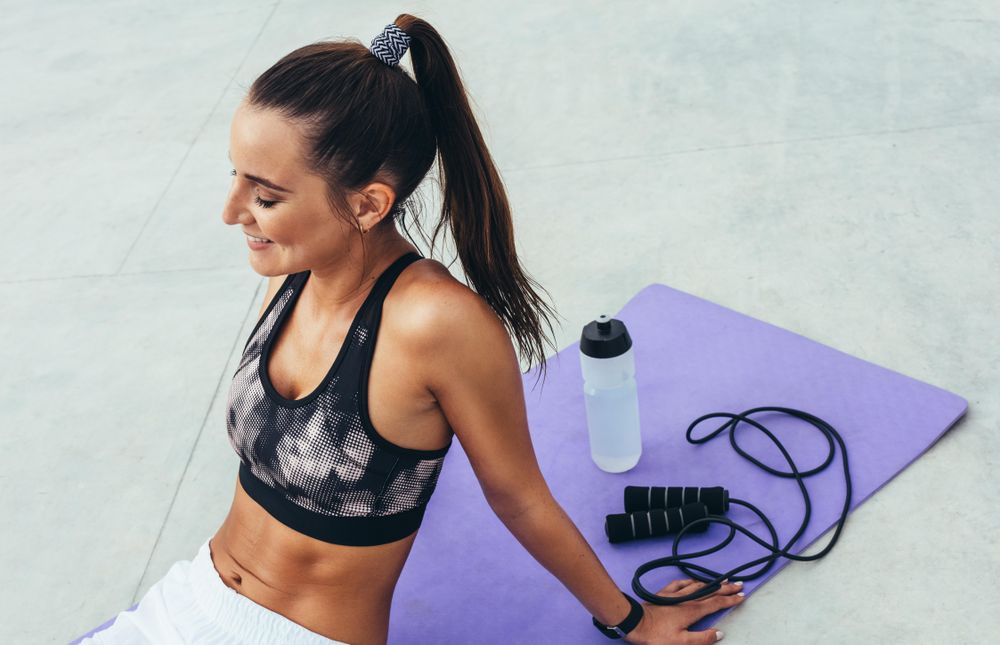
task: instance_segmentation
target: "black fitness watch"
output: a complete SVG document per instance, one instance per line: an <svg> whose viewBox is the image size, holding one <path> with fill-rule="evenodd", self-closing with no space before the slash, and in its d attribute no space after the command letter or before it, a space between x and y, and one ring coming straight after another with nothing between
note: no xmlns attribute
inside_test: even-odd
<svg viewBox="0 0 1000 645"><path fill-rule="evenodd" d="M605 625L597 620L596 617L591 617L596 628L603 634L609 638L614 639L621 639L636 627L640 621L644 613L644 609L640 603L626 593L622 592L629 602L631 606L631 611L622 622L617 625L611 626Z"/></svg>

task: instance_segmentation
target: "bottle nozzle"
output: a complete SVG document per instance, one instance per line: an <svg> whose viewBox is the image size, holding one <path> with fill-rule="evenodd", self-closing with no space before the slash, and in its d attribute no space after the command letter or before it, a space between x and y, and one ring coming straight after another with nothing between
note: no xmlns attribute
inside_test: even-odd
<svg viewBox="0 0 1000 645"><path fill-rule="evenodd" d="M584 355L594 358L612 358L621 355L631 347L632 342L624 322L606 314L602 314L595 319L587 323L582 329L580 343L580 352Z"/></svg>

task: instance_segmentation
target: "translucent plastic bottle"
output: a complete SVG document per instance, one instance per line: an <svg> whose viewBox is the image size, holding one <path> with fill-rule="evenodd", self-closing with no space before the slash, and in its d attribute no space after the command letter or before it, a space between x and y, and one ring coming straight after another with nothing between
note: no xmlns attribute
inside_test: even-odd
<svg viewBox="0 0 1000 645"><path fill-rule="evenodd" d="M591 455L596 465L606 472L618 473L628 471L637 464L641 455L641 440L634 357L631 338L623 321L602 315L583 327L580 344L580 358L584 384L584 395Z"/></svg>

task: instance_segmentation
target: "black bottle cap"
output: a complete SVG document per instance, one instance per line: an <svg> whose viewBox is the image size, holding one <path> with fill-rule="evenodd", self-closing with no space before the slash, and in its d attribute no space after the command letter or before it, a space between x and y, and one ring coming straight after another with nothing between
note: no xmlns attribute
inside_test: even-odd
<svg viewBox="0 0 1000 645"><path fill-rule="evenodd" d="M585 355L596 358L610 358L618 356L624 353L633 345L625 324L619 320L603 314L583 327L580 343L580 351Z"/></svg>

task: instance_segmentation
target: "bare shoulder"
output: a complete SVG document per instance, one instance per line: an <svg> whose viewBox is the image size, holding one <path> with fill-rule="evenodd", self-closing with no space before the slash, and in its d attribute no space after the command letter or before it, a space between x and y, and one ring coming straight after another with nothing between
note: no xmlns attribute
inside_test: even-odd
<svg viewBox="0 0 1000 645"><path fill-rule="evenodd" d="M501 319L483 297L453 276L446 266L435 260L428 258L417 262L401 276L407 278L401 286L398 303L399 309L403 314L395 317L403 323L399 331L428 368L431 385L453 366L457 356L473 361L502 360L517 365L517 360L510 337Z"/></svg>
<svg viewBox="0 0 1000 645"><path fill-rule="evenodd" d="M491 508L502 517L511 517L551 496L537 463L528 427L523 380L516 352L504 323L484 298L451 275L445 266L435 262L418 262L420 270L414 272L401 299L396 318L410 328L401 337L409 336L405 351L413 366L413 372L434 399L466 454Z"/></svg>
<svg viewBox="0 0 1000 645"><path fill-rule="evenodd" d="M414 335L413 340L421 339L432 344L451 333L461 330L468 330L475 334L501 332L506 338L507 334L500 319L484 298L452 275L448 268L436 260L427 258L417 262L400 277L399 284L399 308L405 311L406 328Z"/></svg>

